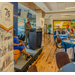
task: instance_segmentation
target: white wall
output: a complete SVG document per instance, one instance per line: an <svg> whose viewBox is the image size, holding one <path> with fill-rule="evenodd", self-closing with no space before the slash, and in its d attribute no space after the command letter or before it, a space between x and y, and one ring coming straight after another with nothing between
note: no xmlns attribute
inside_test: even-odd
<svg viewBox="0 0 75 75"><path fill-rule="evenodd" d="M42 18L42 13L36 13L36 28L39 27L40 23L40 18Z"/></svg>
<svg viewBox="0 0 75 75"><path fill-rule="evenodd" d="M45 24L47 24L47 25L51 23L51 20L49 19L45 19Z"/></svg>
<svg viewBox="0 0 75 75"><path fill-rule="evenodd" d="M45 19L45 24L47 24L47 27L49 23L50 25L50 19ZM47 32L48 34L48 30L47 28Z"/></svg>
<svg viewBox="0 0 75 75"><path fill-rule="evenodd" d="M52 27L51 28L51 32L53 35L53 19L50 19Z"/></svg>
<svg viewBox="0 0 75 75"><path fill-rule="evenodd" d="M19 17L23 18L27 18L27 13L21 12L21 15Z"/></svg>
<svg viewBox="0 0 75 75"><path fill-rule="evenodd" d="M51 29L51 33L53 33L53 20L51 19L45 19L45 24L47 24L47 27L50 23L52 25ZM47 32L48 34L48 29Z"/></svg>

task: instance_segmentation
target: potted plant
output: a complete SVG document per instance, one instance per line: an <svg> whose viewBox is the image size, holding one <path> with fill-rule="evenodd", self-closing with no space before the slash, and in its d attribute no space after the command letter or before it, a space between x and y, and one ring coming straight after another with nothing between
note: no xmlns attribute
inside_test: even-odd
<svg viewBox="0 0 75 75"><path fill-rule="evenodd" d="M51 24L49 24L47 28L48 30L48 34L52 33L51 32Z"/></svg>

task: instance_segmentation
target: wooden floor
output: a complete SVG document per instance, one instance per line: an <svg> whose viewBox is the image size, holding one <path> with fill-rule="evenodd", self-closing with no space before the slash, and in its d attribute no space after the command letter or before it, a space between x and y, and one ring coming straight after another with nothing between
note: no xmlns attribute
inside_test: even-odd
<svg viewBox="0 0 75 75"><path fill-rule="evenodd" d="M35 64L37 68L38 72L57 72L59 70L56 63L56 59L55 54L56 56L55 51L55 49L56 47L54 43L53 36L53 35L46 34L45 36L44 43L44 47L40 55L39 55L37 60L33 63L31 64L34 65Z"/></svg>

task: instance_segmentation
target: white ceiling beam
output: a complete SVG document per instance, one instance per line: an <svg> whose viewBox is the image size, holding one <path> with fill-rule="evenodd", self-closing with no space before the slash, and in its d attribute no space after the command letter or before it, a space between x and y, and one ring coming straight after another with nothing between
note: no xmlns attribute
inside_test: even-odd
<svg viewBox="0 0 75 75"><path fill-rule="evenodd" d="M45 2L34 2L34 4L35 4L41 9L45 12L47 11L48 13L50 11L44 3Z"/></svg>
<svg viewBox="0 0 75 75"><path fill-rule="evenodd" d="M55 15L66 14L75 14L75 12L68 12L66 13L51 13L50 12L50 15ZM49 13L45 13L48 15Z"/></svg>
<svg viewBox="0 0 75 75"><path fill-rule="evenodd" d="M51 11L50 7L45 3L47 2L43 2L50 11Z"/></svg>
<svg viewBox="0 0 75 75"><path fill-rule="evenodd" d="M75 10L71 11L70 10L68 11L56 11L46 12L46 14L53 14L64 13L75 13Z"/></svg>
<svg viewBox="0 0 75 75"><path fill-rule="evenodd" d="M55 10L48 12L45 13L56 12L71 12L69 11L75 12L75 9L71 9L67 10Z"/></svg>

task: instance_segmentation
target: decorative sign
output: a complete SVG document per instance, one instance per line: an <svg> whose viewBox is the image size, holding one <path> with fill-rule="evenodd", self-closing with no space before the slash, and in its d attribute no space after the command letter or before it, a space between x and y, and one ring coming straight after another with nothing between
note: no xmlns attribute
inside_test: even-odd
<svg viewBox="0 0 75 75"><path fill-rule="evenodd" d="M1 39L0 44L0 72L14 72L14 59L13 56L14 58L13 54L14 56L13 51L13 5L11 3L5 2L0 2L0 41Z"/></svg>
<svg viewBox="0 0 75 75"><path fill-rule="evenodd" d="M54 29L57 29L58 27L61 28L70 28L71 22L72 21L54 21Z"/></svg>
<svg viewBox="0 0 75 75"><path fill-rule="evenodd" d="M44 27L44 18L40 18L40 26L39 27L43 29Z"/></svg>
<svg viewBox="0 0 75 75"><path fill-rule="evenodd" d="M11 4L10 3L8 4L7 2L2 4L1 2L1 9L0 7L1 13L1 19L2 17L1 21L0 25L1 23L5 28L6 26L7 30L12 27L13 19L11 18L13 18L12 14L13 16L13 11L12 7L10 7Z"/></svg>
<svg viewBox="0 0 75 75"><path fill-rule="evenodd" d="M39 28L43 29L42 30L42 45L40 46L44 46L44 18L40 18L40 23Z"/></svg>

